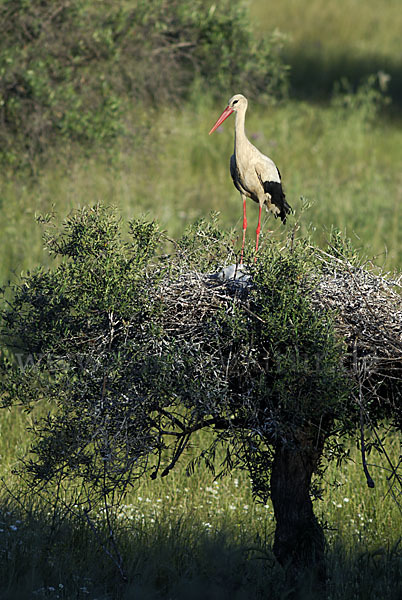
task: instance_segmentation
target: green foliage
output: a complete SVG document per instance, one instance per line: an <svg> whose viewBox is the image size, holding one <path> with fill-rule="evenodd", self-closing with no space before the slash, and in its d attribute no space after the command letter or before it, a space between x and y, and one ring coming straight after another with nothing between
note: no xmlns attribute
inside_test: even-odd
<svg viewBox="0 0 402 600"><path fill-rule="evenodd" d="M59 137L85 142L100 142L115 135L121 129L119 120L121 105L118 90L113 88L113 83L106 75L106 65L116 53L112 32L114 26L104 17L96 19L88 11L90 3L77 1L71 3L12 0L7 0L0 6L0 19L7 24L0 43L0 62L1 84L0 91L2 124L0 135L3 161L18 165L21 161L32 160L35 154L43 151Z"/></svg>
<svg viewBox="0 0 402 600"><path fill-rule="evenodd" d="M15 332L27 352L38 353L57 346L61 335L73 341L75 335L82 336L82 344L88 333L97 335L110 326L113 312L118 309L118 319L125 319L134 313L144 311L147 297L147 287L140 277L141 270L146 265L154 249L153 237L159 235L153 224L143 225L149 237L144 240L143 235L129 245L121 239L120 225L116 218L99 206L92 210L85 209L66 220L61 234L47 233L45 240L49 253L62 259L62 263L54 271L39 269L25 277L15 300L19 316L17 324L15 313L8 316L8 326L16 328ZM138 223L133 223L131 227L133 232L139 229Z"/></svg>
<svg viewBox="0 0 402 600"><path fill-rule="evenodd" d="M254 309L261 319L255 335L260 341L260 355L264 357L268 379L261 382L261 390L264 406L269 406L277 423L284 424L282 435L286 435L288 428L295 429L306 421L315 422L318 414L324 423L330 417L342 418L342 413L350 412L345 403L351 388L346 373L341 370L342 345L335 335L332 321L329 315L316 310L312 305L310 295L314 287L313 258L310 251L304 248L302 244L297 244L292 251L284 253L274 246L264 254L254 278L256 289L252 295Z"/></svg>
<svg viewBox="0 0 402 600"><path fill-rule="evenodd" d="M16 377L18 366L5 365L7 383L2 397L5 404L17 398L28 405L43 397L61 407L61 411L44 419L42 437L38 442L36 450L43 464L32 468L37 476L46 480L56 475L62 466L96 486L107 463L113 472L107 482L122 475L120 461L128 460L127 467L139 462L143 451L148 452L147 446L136 446L135 437L130 439L130 450L125 449L124 437L129 437L129 430L146 431L145 422L151 416L145 406L134 414L144 423L135 425L129 401L125 395L127 363L131 363L138 375L145 364L141 353L148 353L148 363L155 364L151 348L125 343L132 329L136 332L137 341L152 329L152 340L157 340L157 331L152 326L151 310L158 311L149 295L155 284L147 267L155 249L155 241L160 235L153 224L131 223L131 231L138 234L131 243L122 240L119 222L113 214L100 207L84 210L67 219L62 232L46 235L46 243L50 253L62 259L57 269L46 271L40 269L25 277L20 287L15 290L14 309L5 316L6 333L12 334L7 339L21 358L19 364L21 377ZM113 409L114 415L109 427L112 406L118 396L120 401ZM114 436L113 457L107 448Z"/></svg>
<svg viewBox="0 0 402 600"><path fill-rule="evenodd" d="M381 88L381 74L370 74L367 78L354 88L347 78L343 78L335 84L332 104L337 110L342 110L345 116L355 115L359 115L363 123L367 126L373 123L390 100L385 94L386 86Z"/></svg>
<svg viewBox="0 0 402 600"><path fill-rule="evenodd" d="M215 212L210 215L210 219L201 218L188 226L179 241L177 248L178 253L188 264L190 269L195 269L200 272L211 273L220 265L231 259L235 261L236 257L234 246L229 234L222 229L219 224L219 213Z"/></svg>
<svg viewBox="0 0 402 600"><path fill-rule="evenodd" d="M102 144L121 133L126 125L122 115L130 104L150 99L156 103L177 101L185 97L196 79L201 79L203 90L210 89L219 94L242 84L242 91L263 93L266 98L283 95L286 85L286 72L280 57L280 44L276 37L269 37L263 42L256 43L238 2L227 2L209 7L200 1L190 2L160 0L125 2L103 2L101 6L91 0L75 0L71 3L48 1L5 0L0 7L0 21L6 24L0 42L0 141L2 162L18 165L47 150L56 140L75 141L85 145Z"/></svg>

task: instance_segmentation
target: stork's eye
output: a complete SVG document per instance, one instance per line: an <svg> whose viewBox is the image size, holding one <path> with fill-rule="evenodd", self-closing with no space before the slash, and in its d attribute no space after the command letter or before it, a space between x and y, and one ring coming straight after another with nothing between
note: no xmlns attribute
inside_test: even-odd
<svg viewBox="0 0 402 600"><path fill-rule="evenodd" d="M238 100L234 100L232 103L233 106L235 104L238 103Z"/></svg>

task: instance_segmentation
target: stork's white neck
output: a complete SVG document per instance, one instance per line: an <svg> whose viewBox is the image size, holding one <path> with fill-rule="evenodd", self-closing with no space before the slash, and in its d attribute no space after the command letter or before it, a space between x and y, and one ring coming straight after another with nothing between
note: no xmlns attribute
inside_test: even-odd
<svg viewBox="0 0 402 600"><path fill-rule="evenodd" d="M235 136L234 145L235 153L242 146L247 142L247 139L245 131L245 118L246 106L245 109L236 111L235 120Z"/></svg>

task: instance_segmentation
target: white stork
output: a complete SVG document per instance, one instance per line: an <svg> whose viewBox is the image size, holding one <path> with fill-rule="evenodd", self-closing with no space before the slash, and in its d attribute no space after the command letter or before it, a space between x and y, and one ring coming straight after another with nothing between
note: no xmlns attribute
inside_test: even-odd
<svg viewBox="0 0 402 600"><path fill-rule="evenodd" d="M291 212L291 208L286 201L281 181L281 176L279 170L271 159L260 152L248 139L245 132L245 115L248 104L247 98L240 94L236 94L229 100L228 105L209 132L209 136L222 124L225 119L235 112L235 129L234 152L230 160L230 171L235 187L239 190L243 203L243 237L240 263L242 263L247 225L246 210L246 196L259 203L259 212L258 225L256 231L256 254L258 249L261 226L261 216L262 206L266 204L266 210L272 212L276 218L280 217L285 224L287 215Z"/></svg>

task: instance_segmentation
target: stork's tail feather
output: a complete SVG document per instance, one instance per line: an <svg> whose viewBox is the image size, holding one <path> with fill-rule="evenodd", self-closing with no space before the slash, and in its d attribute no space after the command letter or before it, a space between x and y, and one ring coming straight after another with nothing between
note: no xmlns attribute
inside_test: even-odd
<svg viewBox="0 0 402 600"><path fill-rule="evenodd" d="M271 203L275 206L277 210L273 211L276 218L279 216L283 224L287 223L286 222L287 215L291 213L292 209L286 200L284 191L280 182L270 181L265 181L263 185L265 193L268 193L271 197Z"/></svg>

